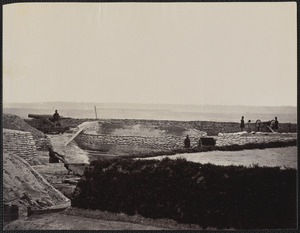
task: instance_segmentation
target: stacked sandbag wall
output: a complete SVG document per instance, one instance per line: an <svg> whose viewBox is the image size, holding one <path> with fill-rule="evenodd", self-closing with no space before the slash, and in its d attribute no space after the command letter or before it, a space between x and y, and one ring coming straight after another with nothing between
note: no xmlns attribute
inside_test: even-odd
<svg viewBox="0 0 300 233"><path fill-rule="evenodd" d="M233 145L258 144L266 144L270 143L281 142L285 143L286 142L295 141L297 138L297 133L262 133L258 132L254 134L249 133L245 132L240 132L242 133L220 133L219 132L218 137L215 137L216 141L216 146L226 146Z"/></svg>
<svg viewBox="0 0 300 233"><path fill-rule="evenodd" d="M33 137L31 133L22 131L6 129L3 129L3 153L17 155L29 162L30 164L34 163L35 158L37 155L37 148Z"/></svg>
<svg viewBox="0 0 300 233"><path fill-rule="evenodd" d="M179 148L184 148L184 141L187 136L165 135L161 135L161 137L152 137L130 136L117 136L107 135L101 134L103 135L86 134L82 133L77 136L75 140L78 145L83 149L96 150L103 150L107 149L108 150L116 146L133 147L148 149L161 150L169 150ZM197 136L189 136L192 148L198 145L199 139L202 136L207 134L202 133Z"/></svg>
<svg viewBox="0 0 300 233"><path fill-rule="evenodd" d="M33 127L28 124L22 119L18 116L9 114L3 114L3 128L7 129L16 130L24 132L30 132L33 139L35 143L37 151L38 150L45 151L49 150L47 149L52 146L51 141L45 134Z"/></svg>

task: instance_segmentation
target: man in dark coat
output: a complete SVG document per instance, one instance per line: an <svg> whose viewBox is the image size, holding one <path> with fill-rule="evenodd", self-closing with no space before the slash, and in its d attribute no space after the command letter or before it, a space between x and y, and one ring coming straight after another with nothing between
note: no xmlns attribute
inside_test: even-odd
<svg viewBox="0 0 300 233"><path fill-rule="evenodd" d="M65 163L65 159L64 156L58 154L57 152L53 151L53 150L50 146L49 151L49 163L59 163L59 159L60 160L64 163Z"/></svg>
<svg viewBox="0 0 300 233"><path fill-rule="evenodd" d="M244 120L244 116L242 116L240 126L242 132L245 126Z"/></svg>
<svg viewBox="0 0 300 233"><path fill-rule="evenodd" d="M188 135L187 135L184 141L185 148L190 148L190 140Z"/></svg>
<svg viewBox="0 0 300 233"><path fill-rule="evenodd" d="M56 125L60 126L61 125L60 122L60 117L57 110L55 110L55 113L53 115L53 121Z"/></svg>
<svg viewBox="0 0 300 233"><path fill-rule="evenodd" d="M278 130L279 123L277 119L277 117L275 117L275 120L273 128L274 130Z"/></svg>

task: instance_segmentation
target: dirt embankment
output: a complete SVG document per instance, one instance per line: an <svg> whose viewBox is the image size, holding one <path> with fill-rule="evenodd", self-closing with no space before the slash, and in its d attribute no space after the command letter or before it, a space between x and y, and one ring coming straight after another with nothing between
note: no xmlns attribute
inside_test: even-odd
<svg viewBox="0 0 300 233"><path fill-rule="evenodd" d="M59 230L63 229L68 230L150 230L181 229L201 229L201 226L192 226L183 224L179 224L170 220L154 220L147 218L143 218L139 216L130 216L123 214L113 214L109 212L87 210L83 210L74 208L68 208L67 210L60 213L38 215L34 215L25 219L23 218L13 222L6 226L5 230L23 230L27 229L34 230ZM58 204L60 199L53 193L47 190L52 188L46 185L44 178L55 187L63 186L62 181L68 178L67 172L61 163L57 164L49 164L47 152L39 151L36 158L42 163L34 167L42 176L41 180L32 169L13 156L9 156L5 155L4 170L5 187L4 192L5 193L4 200L8 203L14 204L14 203L23 205L25 210L27 206L33 206L40 208ZM24 130L28 126L21 122L16 125L6 122L5 125L14 129ZM67 119L71 125L69 127L75 127L81 123L87 121L87 119ZM133 124L141 121L131 120L115 120L123 123L131 122ZM59 141L59 135L55 140ZM18 128L21 124L24 127ZM24 193L29 193L29 195L24 195ZM41 132L32 132L39 134ZM17 198L12 200L13 196ZM28 128L31 133L32 129Z"/></svg>
<svg viewBox="0 0 300 233"><path fill-rule="evenodd" d="M22 119L18 116L9 114L3 114L3 119L2 117L3 123L3 128L22 131L31 132L34 138L41 138L45 136L42 132L32 127L28 124Z"/></svg>
<svg viewBox="0 0 300 233"><path fill-rule="evenodd" d="M18 215L19 219L10 223L8 212L5 212L4 230L49 230L74 229L81 230L85 229L104 230L151 230L164 229L163 227L152 224L141 224L141 222L128 221L125 215L120 223L120 218L108 217L110 213L105 213L95 219L95 214L88 211L83 211L72 208L66 212L27 216L27 207L37 210L69 206L71 202L64 195L70 197L76 185L74 182L76 178L71 172L69 175L62 163L54 164L49 164L48 159L48 153L45 151L37 151L33 138L43 138L44 134L26 124L21 118L12 115L4 116L4 126L6 131L4 147L5 151L3 155L3 200L5 205L9 205L18 206ZM61 135L52 135L53 143L54 148L60 150L60 146L66 141L60 138ZM72 153L67 155L67 159L71 162L79 159Z"/></svg>
<svg viewBox="0 0 300 233"><path fill-rule="evenodd" d="M55 189L37 172L23 159L16 155L4 153L3 158L3 198L4 204L8 204L15 205L19 206L19 216L26 216L27 212L27 207L32 207L38 209L46 208L69 203L69 199L62 195L59 191Z"/></svg>
<svg viewBox="0 0 300 233"><path fill-rule="evenodd" d="M78 119L68 118L60 120L63 126L76 127L85 122L94 122L99 125L98 129L86 130L78 136L75 140L79 147L86 150L93 150L108 154L120 155L145 154L157 153L161 151L167 151L175 149L180 149L184 146L183 142L187 134L190 136L191 147L197 147L199 141L199 137L203 137L202 132L206 133L209 136L215 137L220 134L225 133L233 133L240 132L240 126L238 122L222 122L200 121L171 121L123 119L102 119L98 120L92 119ZM297 132L297 124L279 123L279 133L284 132ZM235 140L218 137L217 145L222 146L226 144L232 144ZM256 129L253 122L248 129L248 123L245 130L250 131ZM245 137L249 141L244 143L256 143L256 138L249 140L253 137ZM29 124L34 125L34 119L26 120Z"/></svg>
<svg viewBox="0 0 300 233"><path fill-rule="evenodd" d="M215 136L219 133L232 133L241 131L239 122L224 122L202 121L181 121L159 120L149 120L127 119L98 119L104 122L111 123L115 125L124 125L128 126L139 125L149 125L161 127L168 126L173 128L180 127L189 129L190 128L206 132L210 136ZM72 128L76 127L84 122L91 121L98 121L95 119L82 119L70 118L66 118L61 120L62 126L68 126ZM293 132L297 132L297 124L291 123L283 123L279 122L279 128L278 132L282 133ZM26 122L30 125L34 125L34 119L27 119ZM255 123L250 123L250 131L255 130ZM244 130L248 130L248 122L247 124Z"/></svg>
<svg viewBox="0 0 300 233"><path fill-rule="evenodd" d="M33 127L28 124L22 119L18 116L9 114L3 114L2 121L3 119L3 128L7 129L23 131L31 133L35 142L37 150L43 151L47 151L50 146L51 148L51 142L50 140L45 134Z"/></svg>
<svg viewBox="0 0 300 233"><path fill-rule="evenodd" d="M193 128L188 128L183 126L167 125L163 125L158 122L153 125L146 122L143 124L122 124L106 121L98 121L83 128L83 133L78 135L75 139L76 142L81 148L106 152L109 154L122 155L127 155L136 152L142 153L154 151L168 150L174 148L181 148L186 137L186 135L189 135L191 146L197 145L199 138L207 135L205 132L197 130Z"/></svg>
<svg viewBox="0 0 300 233"><path fill-rule="evenodd" d="M19 210L18 213L19 217L23 217L27 215L27 207L31 207L34 209L39 209L52 208L58 205L69 205L70 201L61 193L45 180L33 167L33 165L44 166L48 161L48 156L47 152L38 149L40 139L45 139L45 135L41 132L33 128L23 121L20 117L12 115L4 115L3 120L3 201L5 205L10 205L17 206ZM5 218L8 222L10 218L9 212L5 212ZM50 140L48 143L51 144Z"/></svg>

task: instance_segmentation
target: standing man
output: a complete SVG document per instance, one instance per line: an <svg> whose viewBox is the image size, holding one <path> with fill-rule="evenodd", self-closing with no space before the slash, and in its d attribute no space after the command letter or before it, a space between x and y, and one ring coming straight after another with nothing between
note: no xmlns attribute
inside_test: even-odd
<svg viewBox="0 0 300 233"><path fill-rule="evenodd" d="M244 120L244 116L242 116L240 126L242 132L245 126Z"/></svg>
<svg viewBox="0 0 300 233"><path fill-rule="evenodd" d="M251 131L251 127L250 126L251 120L248 120L248 130L249 134Z"/></svg>
<svg viewBox="0 0 300 233"><path fill-rule="evenodd" d="M278 128L279 125L279 123L276 116L275 118L275 122L273 128L273 129L277 131L279 127Z"/></svg>
<svg viewBox="0 0 300 233"><path fill-rule="evenodd" d="M190 148L190 139L188 135L187 135L184 141L185 148Z"/></svg>

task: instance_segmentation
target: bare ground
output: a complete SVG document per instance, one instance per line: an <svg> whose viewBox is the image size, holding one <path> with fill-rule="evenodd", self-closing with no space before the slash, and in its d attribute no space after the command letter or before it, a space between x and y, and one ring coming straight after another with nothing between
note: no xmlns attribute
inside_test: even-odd
<svg viewBox="0 0 300 233"><path fill-rule="evenodd" d="M56 213L37 215L33 215L27 218L17 220L5 226L4 230L199 230L204 229L199 226L186 224L179 224L173 220L165 219L150 219L144 218L138 215L130 216L120 213L112 213L104 211L92 210L86 210L70 207L64 211Z"/></svg>
<svg viewBox="0 0 300 233"><path fill-rule="evenodd" d="M70 207L63 211L58 213L51 213L39 215L33 215L29 217L24 217L12 222L4 227L4 230L202 230L201 226L195 225L181 224L169 219L148 219L137 215L131 216L120 213L112 213L104 211L85 210ZM62 163L54 164L49 164L48 159L48 152L43 152L39 151L36 159L39 161L38 165L32 167L38 172L54 187L61 191L65 196L70 197L75 187L74 181L79 180L78 176L72 174L68 174L68 172ZM59 136L55 135L51 139L53 143L54 150L66 140L59 140ZM280 154L290 153L295 154L295 149L280 148ZM69 159L73 159L76 155L70 153ZM264 156L267 156L269 150L264 150Z"/></svg>
<svg viewBox="0 0 300 233"><path fill-rule="evenodd" d="M130 223L126 222L119 222L102 220L73 215L73 216L66 215L62 212L60 213L56 213L39 215L35 215L29 218L15 221L5 227L4 230L57 230L161 230L161 228L139 224Z"/></svg>
<svg viewBox="0 0 300 233"><path fill-rule="evenodd" d="M218 165L234 165L238 166L240 165L248 167L254 165L262 166L279 167L283 169L286 167L291 168L297 169L297 146L290 146L292 147L272 148L260 149L256 149L236 151L214 151L191 153L180 154L168 156L159 156L147 158L144 159L156 159L160 160L166 157L173 159L184 158L189 161L200 163L210 163Z"/></svg>
<svg viewBox="0 0 300 233"><path fill-rule="evenodd" d="M104 211L85 210L71 207L68 207L67 209L58 213L48 213L37 215L32 215L28 217L24 214L17 220L10 223L5 223L4 230L156 230L179 229L201 229L201 227L196 225L191 225L179 224L173 220L165 219L161 219L157 220L144 218L138 215L130 216L120 213L112 213ZM58 163L50 164L49 161L48 152L42 151L38 151L38 154L36 158L39 164L31 167L36 171L55 188L69 198L71 197L72 193L76 186L76 181L80 178L72 173L68 172L63 163ZM59 140L58 134L50 137L52 141L54 149L59 148L65 140ZM69 161L76 162L74 154L64 154ZM33 192L36 193L38 189ZM81 158L79 162L83 159Z"/></svg>

